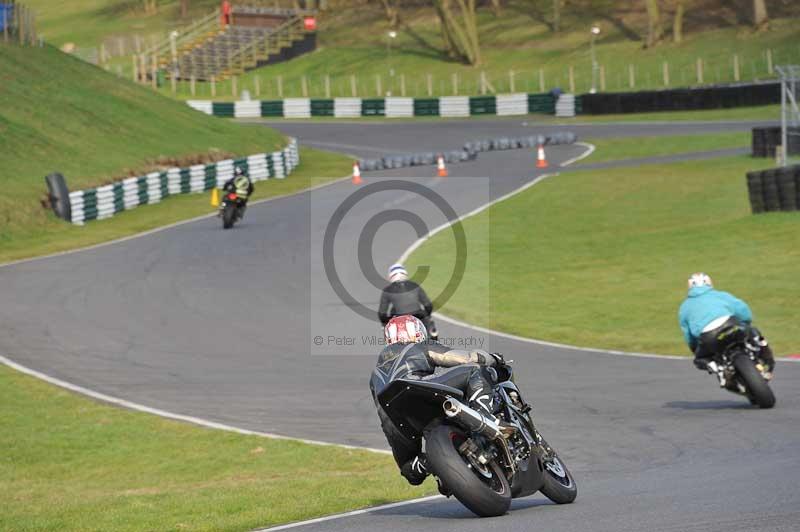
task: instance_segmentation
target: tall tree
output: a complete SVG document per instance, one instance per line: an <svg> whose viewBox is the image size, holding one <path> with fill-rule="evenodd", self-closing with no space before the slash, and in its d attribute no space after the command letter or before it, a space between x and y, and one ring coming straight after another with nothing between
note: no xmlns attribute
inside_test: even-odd
<svg viewBox="0 0 800 532"><path fill-rule="evenodd" d="M681 43L683 36L683 22L685 7L685 0L677 0L676 9L673 21L673 39L675 43Z"/></svg>
<svg viewBox="0 0 800 532"><path fill-rule="evenodd" d="M765 0L753 0L753 21L755 29L767 29L769 21L767 9L766 5Z"/></svg>
<svg viewBox="0 0 800 532"><path fill-rule="evenodd" d="M181 17L184 18L188 16L189 4L189 0L181 0L180 7L181 7L180 14Z"/></svg>
<svg viewBox="0 0 800 532"><path fill-rule="evenodd" d="M476 17L476 0L434 0L434 6L440 21L444 42L449 55L454 58L472 65L478 65L480 61L480 49Z"/></svg>
<svg viewBox="0 0 800 532"><path fill-rule="evenodd" d="M648 32L645 47L652 47L662 40L663 36L663 29L661 23L659 9L657 0L645 0L648 17Z"/></svg>
<svg viewBox="0 0 800 532"><path fill-rule="evenodd" d="M560 31L561 14L561 0L553 0L553 18L552 29L555 33Z"/></svg>

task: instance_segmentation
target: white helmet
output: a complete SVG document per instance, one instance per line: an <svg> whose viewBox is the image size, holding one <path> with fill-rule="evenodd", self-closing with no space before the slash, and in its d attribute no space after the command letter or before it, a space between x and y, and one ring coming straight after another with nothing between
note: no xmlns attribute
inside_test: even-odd
<svg viewBox="0 0 800 532"><path fill-rule="evenodd" d="M688 280L688 288L690 289L694 287L700 287L704 286L713 287L712 281L710 277L706 274L701 272L691 274Z"/></svg>
<svg viewBox="0 0 800 532"><path fill-rule="evenodd" d="M408 274L406 270L403 265L398 263L391 266L388 271L388 280L391 282L404 281L408 279Z"/></svg>

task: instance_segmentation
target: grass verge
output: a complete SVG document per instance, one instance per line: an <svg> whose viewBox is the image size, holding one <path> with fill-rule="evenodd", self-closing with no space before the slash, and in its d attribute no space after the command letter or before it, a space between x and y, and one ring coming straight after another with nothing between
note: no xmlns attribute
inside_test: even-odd
<svg viewBox="0 0 800 532"><path fill-rule="evenodd" d="M588 157L580 162L585 163L592 163L644 157L660 156L733 148L747 147L750 143L750 132L733 132L731 133L705 134L667 136L639 136L633 140L629 138L604 138L588 141L596 147L595 151Z"/></svg>
<svg viewBox="0 0 800 532"><path fill-rule="evenodd" d="M435 485L429 482L421 490L410 487L400 476L391 456L223 432L184 424L95 402L0 366L0 447L0 500L4 501L0 521L1 530L189 530L242 531L435 493Z"/></svg>
<svg viewBox="0 0 800 532"><path fill-rule="evenodd" d="M0 263L83 247L131 235L213 212L214 208L210 204L210 193L203 193L170 197L161 203L143 206L118 214L107 220L89 222L84 226L76 226L59 220L51 213L47 213L48 223L26 230L19 230L5 237L0 252ZM338 179L346 175L351 160L340 154L307 148L300 148L301 165L288 177L281 180L273 179L256 183L256 189L250 201L296 193L325 181Z"/></svg>
<svg viewBox="0 0 800 532"><path fill-rule="evenodd" d="M750 214L744 172L771 166L772 162L742 156L702 161L567 173L554 177L463 222L471 249L475 249L460 287L441 311L466 321L525 336L584 346L672 354L687 354L677 323L677 309L685 294L685 279L692 271L707 271L721 289L731 291L751 303L756 319L779 353L796 352L800 347L800 333L789 310L800 296L796 275L800 251L797 246L800 217L797 213ZM451 276L455 251L450 231L435 236L411 256L410 265L433 265L425 288L436 295Z"/></svg>

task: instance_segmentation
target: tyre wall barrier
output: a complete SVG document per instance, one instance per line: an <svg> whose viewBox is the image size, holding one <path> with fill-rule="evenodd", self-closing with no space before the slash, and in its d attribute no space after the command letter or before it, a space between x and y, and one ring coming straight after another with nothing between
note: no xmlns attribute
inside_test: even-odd
<svg viewBox="0 0 800 532"><path fill-rule="evenodd" d="M437 98L414 98L398 97L376 98L341 98L325 99L291 98L276 100L225 102L215 102L204 100L188 100L187 104L197 110L213 116L242 118L265 117L306 118L316 116L331 116L347 118L366 116L405 117L424 116L463 117L481 115L507 116L533 114L554 114L556 110L556 99L551 93L539 94L516 93L487 96L453 96ZM579 109L579 97L571 95L562 95L562 107L570 108L566 116L574 116L574 109Z"/></svg>
<svg viewBox="0 0 800 532"><path fill-rule="evenodd" d="M780 84L776 82L741 84L735 85L633 92L629 93L607 93L585 94L580 96L581 113L586 114L615 114L645 112L696 110L714 109L775 104L780 103Z"/></svg>
<svg viewBox="0 0 800 532"><path fill-rule="evenodd" d="M388 155L380 158L372 159L360 159L358 163L361 171L375 171L413 166L429 166L436 165L438 156L442 156L446 163L465 162L477 158L480 152L519 149L536 149L539 144L546 145L573 144L579 139L574 132L556 132L548 135L536 135L524 137L502 137L490 139L481 139L468 142L460 149L440 152L424 152Z"/></svg>
<svg viewBox="0 0 800 532"><path fill-rule="evenodd" d="M52 173L45 177L45 179L48 189L49 202L54 212L58 217L68 221L71 220L71 209L69 193L64 176L59 173Z"/></svg>
<svg viewBox="0 0 800 532"><path fill-rule="evenodd" d="M296 139L291 139L287 147L280 151L258 154L236 159L229 159L206 165L197 165L186 168L172 168L159 172L153 172L143 176L130 178L104 186L68 193L68 203L70 216L65 218L75 224L82 225L87 221L112 217L118 213L141 205L154 204L171 195L197 193L220 187L233 176L235 167L241 167L253 181L260 181L272 178L283 178L290 174L299 163L299 153Z"/></svg>
<svg viewBox="0 0 800 532"><path fill-rule="evenodd" d="M800 211L800 164L786 167L746 173L747 185L751 209L754 214L781 211Z"/></svg>
<svg viewBox="0 0 800 532"><path fill-rule="evenodd" d="M776 126L774 127L757 127L752 129L752 157L767 157L774 158L776 155L776 148L782 144L782 134L781 127ZM789 127L787 130L787 138L788 150L787 155L800 155L800 128L796 127Z"/></svg>

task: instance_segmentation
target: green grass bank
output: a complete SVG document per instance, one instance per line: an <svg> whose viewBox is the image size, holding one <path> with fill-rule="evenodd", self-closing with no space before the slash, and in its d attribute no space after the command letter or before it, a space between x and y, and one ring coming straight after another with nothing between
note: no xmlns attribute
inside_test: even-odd
<svg viewBox="0 0 800 532"><path fill-rule="evenodd" d="M685 294L685 279L692 271L706 271L720 288L734 293L751 303L756 318L780 355L800 351L800 334L790 310L800 294L796 280L800 218L796 213L750 215L744 172L773 165L770 161L741 157L593 171L572 171L553 177L463 222L472 251L462 284L441 311L458 319L520 335L582 346L672 354L687 354L677 323L677 309ZM445 231L435 236L412 255L409 266L433 265L426 286L429 293L439 293L453 270L454 246L452 233Z"/></svg>
<svg viewBox="0 0 800 532"><path fill-rule="evenodd" d="M411 488L399 474L390 455L247 436L207 429L105 405L49 385L0 365L0 469L0 500L4 501L0 517L0 530L77 530L96 531L187 530L242 531L435 493L435 484L429 483L419 489Z"/></svg>
<svg viewBox="0 0 800 532"><path fill-rule="evenodd" d="M180 103L126 81L51 48L23 48L0 44L0 151L3 155L0 178L4 193L0 198L0 262L86 245L126 235L211 211L207 197L172 198L159 205L140 207L115 219L90 224L83 228L73 227L54 217L40 202L47 192L44 176L54 171L63 172L72 191L185 161L267 152L283 147L287 140L276 131L265 127L246 127L197 112ZM259 184L258 198L289 193L308 187L310 177L342 176L348 173L348 159L338 155L303 148L301 168L285 181L269 181Z"/></svg>

